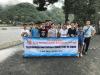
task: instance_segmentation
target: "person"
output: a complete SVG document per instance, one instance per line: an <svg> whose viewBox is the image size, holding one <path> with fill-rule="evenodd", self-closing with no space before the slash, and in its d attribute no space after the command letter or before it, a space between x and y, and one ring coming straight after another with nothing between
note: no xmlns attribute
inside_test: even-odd
<svg viewBox="0 0 100 75"><path fill-rule="evenodd" d="M67 25L67 29L71 28L71 26L69 22L67 22L66 25Z"/></svg>
<svg viewBox="0 0 100 75"><path fill-rule="evenodd" d="M39 30L39 34L41 38L46 38L48 35L48 31L45 27L45 26L44 22L41 26L41 28Z"/></svg>
<svg viewBox="0 0 100 75"><path fill-rule="evenodd" d="M41 29L41 25L42 23L41 22L37 22L36 24L35 22L36 27L38 30Z"/></svg>
<svg viewBox="0 0 100 75"><path fill-rule="evenodd" d="M79 25L77 33L78 37L78 41L79 51L79 56L82 57L83 56L83 52L82 54L83 51L84 41L84 35L83 28L84 27L80 26Z"/></svg>
<svg viewBox="0 0 100 75"><path fill-rule="evenodd" d="M60 37L69 37L67 36L68 30L65 24L64 24L60 30L59 33L60 33Z"/></svg>
<svg viewBox="0 0 100 75"><path fill-rule="evenodd" d="M45 27L48 31L51 27L51 23L52 25L51 20L46 20L45 23Z"/></svg>
<svg viewBox="0 0 100 75"><path fill-rule="evenodd" d="M76 31L78 31L79 25L78 21L77 23L76 21L75 24Z"/></svg>
<svg viewBox="0 0 100 75"><path fill-rule="evenodd" d="M30 30L29 28L30 34L34 23L30 23L29 26Z"/></svg>
<svg viewBox="0 0 100 75"><path fill-rule="evenodd" d="M31 37L39 37L39 31L36 25L34 23L31 30Z"/></svg>
<svg viewBox="0 0 100 75"><path fill-rule="evenodd" d="M76 31L74 23L72 21L71 26L72 27L68 29L68 35L69 37L73 37L77 36L77 31Z"/></svg>
<svg viewBox="0 0 100 75"><path fill-rule="evenodd" d="M53 24L52 22L51 27L48 31L48 37L57 37L57 29L54 27L56 27L54 23Z"/></svg>
<svg viewBox="0 0 100 75"><path fill-rule="evenodd" d="M84 46L84 54L88 54L87 53L90 43L91 37L95 35L96 31L92 25L91 27L91 22L92 21L88 20L87 19L86 24L83 28L85 40L84 41L85 45Z"/></svg>
<svg viewBox="0 0 100 75"><path fill-rule="evenodd" d="M59 32L61 28L61 24L59 24L56 26L57 32L57 37L60 37L60 32Z"/></svg>
<svg viewBox="0 0 100 75"><path fill-rule="evenodd" d="M21 34L22 38L25 37L31 36L30 35L30 33L28 29L27 28L27 24L23 24L23 28L21 30Z"/></svg>

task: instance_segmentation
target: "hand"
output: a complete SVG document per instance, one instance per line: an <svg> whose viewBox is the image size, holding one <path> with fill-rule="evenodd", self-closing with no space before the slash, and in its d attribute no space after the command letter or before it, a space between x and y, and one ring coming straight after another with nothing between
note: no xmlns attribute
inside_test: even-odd
<svg viewBox="0 0 100 75"><path fill-rule="evenodd" d="M73 36L75 35L71 34L72 37L75 37Z"/></svg>
<svg viewBox="0 0 100 75"><path fill-rule="evenodd" d="M23 34L27 34L27 32L23 32Z"/></svg>
<svg viewBox="0 0 100 75"><path fill-rule="evenodd" d="M95 36L95 32L94 34L93 32L91 37L94 37Z"/></svg>

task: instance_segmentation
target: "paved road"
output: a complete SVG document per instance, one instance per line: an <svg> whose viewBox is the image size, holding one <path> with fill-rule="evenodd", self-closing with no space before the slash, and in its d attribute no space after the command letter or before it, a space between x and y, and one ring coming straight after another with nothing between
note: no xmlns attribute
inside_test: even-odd
<svg viewBox="0 0 100 75"><path fill-rule="evenodd" d="M100 70L100 44L99 43L100 43L100 40L99 40L100 36L96 36L95 39L93 39L92 43L91 43L91 47L96 47L96 49L95 50L89 50L89 54L83 57L83 58L73 58L73 57L68 58L68 57L33 57L33 58L24 58L22 57L23 49L21 45L20 46L17 46L12 48L6 49L6 50L2 50L2 51L7 51L7 50L11 52L8 55L6 54L6 52L4 52L5 54L3 54L3 56L5 55L6 56L7 55L7 57L4 58L5 59L0 61L0 75L100 75L100 71L99 71ZM0 54L0 58L3 58L3 57L1 56L2 54ZM3 52L0 52L0 53L3 53Z"/></svg>
<svg viewBox="0 0 100 75"><path fill-rule="evenodd" d="M20 34L21 27L0 27L0 44L2 44L8 42L15 41L21 39ZM2 28L7 28L7 30L2 30Z"/></svg>

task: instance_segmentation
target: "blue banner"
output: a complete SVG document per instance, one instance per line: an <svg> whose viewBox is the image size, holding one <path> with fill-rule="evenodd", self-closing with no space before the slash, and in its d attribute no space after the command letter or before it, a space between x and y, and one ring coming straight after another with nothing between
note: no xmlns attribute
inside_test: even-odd
<svg viewBox="0 0 100 75"><path fill-rule="evenodd" d="M41 56L78 56L79 55L78 52L78 37L74 37L60 38L31 38L28 37L24 38L24 55L23 53L24 57Z"/></svg>

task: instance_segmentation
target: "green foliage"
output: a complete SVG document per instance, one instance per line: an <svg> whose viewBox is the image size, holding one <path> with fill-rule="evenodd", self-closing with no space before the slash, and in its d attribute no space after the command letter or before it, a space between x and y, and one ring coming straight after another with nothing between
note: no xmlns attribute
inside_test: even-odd
<svg viewBox="0 0 100 75"><path fill-rule="evenodd" d="M43 11L47 10L47 7L44 6L49 6L47 5L52 4L58 1L59 0L33 0L33 4L34 3L38 5L37 9L40 11Z"/></svg>
<svg viewBox="0 0 100 75"><path fill-rule="evenodd" d="M71 14L74 14L75 16L75 20L80 20L91 19L95 18L93 16L95 13L95 5L94 7L95 3L95 0L65 0L63 9L64 9L65 16L65 20L68 21L68 17L70 17L67 15ZM52 4L58 1L59 0L33 0L33 3L38 4L36 5L40 5L39 6L37 9L41 11L46 10L46 6L49 6L47 5ZM48 4L45 3L48 2Z"/></svg>
<svg viewBox="0 0 100 75"><path fill-rule="evenodd" d="M3 19L1 20L7 23L9 23L10 20L12 23L15 22L33 22L44 21L48 19L50 19L54 21L56 20L57 23L61 22L59 23L64 22L65 18L64 20L64 14L62 9L56 8L51 9L53 10L42 11L38 11L34 5L29 3L22 3L12 6L10 6L1 11L0 12L0 19Z"/></svg>
<svg viewBox="0 0 100 75"><path fill-rule="evenodd" d="M75 20L79 20L92 19L92 15L96 14L95 13L95 5L94 7L95 3L95 0L65 0L65 3L63 8L66 15L65 17L67 22L68 18L68 14L70 14L71 13L75 15Z"/></svg>

